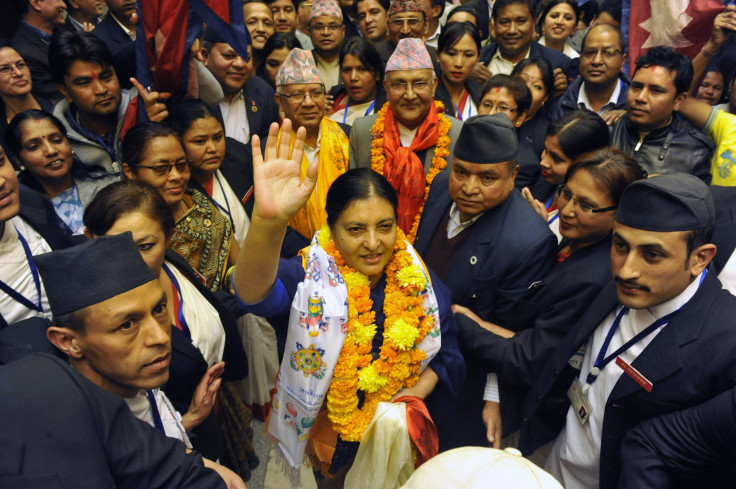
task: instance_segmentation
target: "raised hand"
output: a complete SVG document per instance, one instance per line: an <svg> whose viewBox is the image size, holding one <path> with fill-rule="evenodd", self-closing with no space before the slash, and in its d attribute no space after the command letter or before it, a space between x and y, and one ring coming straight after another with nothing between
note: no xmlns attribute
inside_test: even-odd
<svg viewBox="0 0 736 489"><path fill-rule="evenodd" d="M221 377L224 372L225 362L219 362L208 369L200 381L194 393L189 409L182 417L181 423L187 430L191 430L200 424L209 416L214 404L214 398L220 387L222 381Z"/></svg>
<svg viewBox="0 0 736 489"><path fill-rule="evenodd" d="M261 153L260 140L257 134L253 136L252 143L255 201L253 215L265 220L288 222L306 203L314 189L317 177L317 159L309 164L304 181L301 177L301 168L306 132L303 127L298 128L295 138L292 134L292 122L288 119L284 119L281 134L283 134L279 143L278 139L279 127L275 122L270 126L264 154ZM289 150L293 139L293 149Z"/></svg>
<svg viewBox="0 0 736 489"><path fill-rule="evenodd" d="M172 94L165 92L152 91L150 92L144 87L134 78L129 79L144 101L145 109L150 120L156 122L161 122L168 117L168 109L165 102Z"/></svg>

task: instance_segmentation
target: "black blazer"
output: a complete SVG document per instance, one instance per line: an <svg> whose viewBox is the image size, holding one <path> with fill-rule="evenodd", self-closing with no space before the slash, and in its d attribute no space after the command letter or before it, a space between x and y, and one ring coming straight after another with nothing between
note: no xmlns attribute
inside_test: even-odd
<svg viewBox="0 0 736 489"><path fill-rule="evenodd" d="M608 397L605 408L600 455L600 489L616 488L620 477L622 439L631 428L648 419L699 404L736 385L736 359L733 354L736 344L736 298L724 289L712 271L706 277L694 296L656 336L631 365L654 384L649 394L627 375L622 375ZM579 372L569 365L569 360L590 337L610 312L619 304L614 283L609 283L591 304L586 313L563 340L543 368L528 393L523 411L519 448L526 455L530 454L538 447L556 438L563 427L570 404L566 392Z"/></svg>
<svg viewBox="0 0 736 489"><path fill-rule="evenodd" d="M32 355L0 368L0 442L2 486L20 489L41 487L51 489L66 487L85 489L112 487L123 489L226 488L225 483L216 473L203 467L201 457L197 452L186 454L180 441L167 437L151 426L135 418L121 397L104 391L89 381L63 361L46 355Z"/></svg>
<svg viewBox="0 0 736 489"><path fill-rule="evenodd" d="M32 92L34 96L46 98L52 101L56 101L62 98L62 94L58 91L57 85L51 77L48 60L48 53L49 45L42 40L27 24L21 22L10 41L12 46L21 56L26 62L30 68L32 83Z"/></svg>
<svg viewBox="0 0 736 489"><path fill-rule="evenodd" d="M267 82L257 76L251 75L243 87L248 122L251 135L257 134L262 141L266 140L271 123L276 122L280 122L278 107L275 101L275 91ZM222 113L219 104L213 104L211 107L217 118L224 124Z"/></svg>
<svg viewBox="0 0 736 489"><path fill-rule="evenodd" d="M580 250L552 268L544 279L534 284L519 303L510 323L500 325L517 332L513 338L505 339L482 328L464 315L456 315L460 333L460 340L464 347L464 352L483 365L486 371L497 373L499 377L503 426L505 436L519 429L521 410L525 394L555 349L584 313L603 287L612 280L610 262L611 236Z"/></svg>

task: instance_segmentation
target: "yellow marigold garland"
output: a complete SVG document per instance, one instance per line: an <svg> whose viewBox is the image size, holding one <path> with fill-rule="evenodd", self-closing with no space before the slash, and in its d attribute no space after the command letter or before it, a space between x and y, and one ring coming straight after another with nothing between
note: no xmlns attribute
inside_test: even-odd
<svg viewBox="0 0 736 489"><path fill-rule="evenodd" d="M416 215L410 232L406 237L410 243L414 243L418 226L432 181L447 165L446 159L449 153L450 140L448 136L451 125L450 121L444 114L444 105L439 101L434 101L435 107L438 112L439 130L439 137L436 145L431 167L426 176L426 182L423 203ZM384 168L386 160L383 141L386 114L390 107L388 102L379 110L377 119L371 129L372 134L371 159L371 169L384 176Z"/></svg>
<svg viewBox="0 0 736 489"><path fill-rule="evenodd" d="M375 317L370 296L370 282L366 276L347 266L343 258L329 237L329 229L326 225L320 232L319 242L325 251L334 258L345 281L348 293L348 308L349 318L345 340L337 362L327 395L328 416L335 431L346 441L360 441L374 414L378 403L390 400L401 388L415 386L420 374L420 364L426 356L424 351L415 348L433 327L433 317L425 313L420 292L426 288L426 277L418 277L402 231L398 229L398 238L393 251L393 255L385 270L386 281L384 305L384 324L383 343L378 358L374 361L371 354L372 340L376 332ZM362 408L358 409L358 388L364 392L364 402Z"/></svg>

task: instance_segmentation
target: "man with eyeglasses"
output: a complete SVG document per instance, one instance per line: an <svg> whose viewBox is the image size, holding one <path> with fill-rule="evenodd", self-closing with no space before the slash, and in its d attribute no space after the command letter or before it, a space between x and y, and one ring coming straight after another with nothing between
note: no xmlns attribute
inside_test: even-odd
<svg viewBox="0 0 736 489"><path fill-rule="evenodd" d="M397 192L399 204L398 226L408 234L414 233L427 190L435 175L451 164L453 151L462 123L453 117L445 115L441 105L434 97L438 82L428 51L421 39L409 38L400 40L386 67L384 83L388 101L378 113L356 119L351 130L350 147L350 168L369 167L384 175Z"/></svg>
<svg viewBox="0 0 736 489"><path fill-rule="evenodd" d="M14 4L21 15L21 22L11 40L11 45L23 58L30 68L33 85L33 94L47 99L54 102L62 97L54 81L50 75L48 56L49 46L54 28L64 24L66 7L62 0L46 0L37 2L31 7L31 0L14 0Z"/></svg>
<svg viewBox="0 0 736 489"><path fill-rule="evenodd" d="M680 172L692 174L707 183L711 182L710 162L714 151L714 143L705 135L676 112L686 98L693 76L693 67L690 59L669 47L655 46L638 59L627 96L626 116L611 126L611 145L634 156L642 167L651 175L667 172Z"/></svg>
<svg viewBox="0 0 736 489"><path fill-rule="evenodd" d="M244 144L249 144L252 134L258 134L262 139L267 136L270 124L279 120L278 108L274 100L274 91L267 82L256 76L252 76L254 70L252 57L246 61L230 45L225 42L213 28L207 28L203 36L202 53L204 64L217 81L222 89L225 98L212 106L213 110L223 123L226 136ZM247 50L252 55L252 46L248 45ZM245 35L250 38L248 31Z"/></svg>
<svg viewBox="0 0 736 489"><path fill-rule="evenodd" d="M302 160L302 175L306 174L309 163L318 160L318 182L308 202L288 224L305 237L310 237L326 223L325 202L327 191L334 180L348 169L349 157L349 127L338 123L325 116L325 88L312 56L312 52L296 48L290 52L276 75L276 101L284 114L284 119L291 119L294 132L300 127L304 127L306 131L304 154ZM264 148L266 141L263 137L260 142Z"/></svg>
<svg viewBox="0 0 736 489"><path fill-rule="evenodd" d="M334 86L340 83L339 51L345 38L345 27L343 23L343 14L337 0L314 0L309 19L309 34L314 48L312 52L316 66L326 90L329 91Z"/></svg>
<svg viewBox="0 0 736 489"><path fill-rule="evenodd" d="M422 0L392 0L387 13L388 22L387 40L378 42L375 45L385 64L390 59L401 39L414 38L424 41L428 33L428 23ZM427 50L436 73L440 71L439 64L435 47L427 46Z"/></svg>
<svg viewBox="0 0 736 489"><path fill-rule="evenodd" d="M626 45L625 38L619 29L607 24L599 24L589 29L583 40L583 47L580 57L580 77L573 82L559 99L553 111L553 120L579 108L586 108L602 116L613 110L625 110L629 84L621 75L626 59L625 49Z"/></svg>
<svg viewBox="0 0 736 489"><path fill-rule="evenodd" d="M454 150L454 157L450 168L437 176L431 186L418 228L415 247L426 263L451 290L453 303L469 309L483 320L499 324L511 324L517 307L531 285L543 279L553 266L557 241L546 222L537 215L514 186L518 168L518 143L515 128L506 114L472 116L464 122ZM489 374L484 365L466 356L467 377L457 400L452 403L450 419L434 419L438 429L441 451L468 445L488 445L483 418L484 401L499 402L498 384L495 374Z"/></svg>

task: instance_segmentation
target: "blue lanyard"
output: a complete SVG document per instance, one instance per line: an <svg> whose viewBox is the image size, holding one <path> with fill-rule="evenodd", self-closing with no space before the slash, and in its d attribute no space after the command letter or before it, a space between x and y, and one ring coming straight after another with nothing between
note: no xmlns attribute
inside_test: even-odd
<svg viewBox="0 0 736 489"><path fill-rule="evenodd" d="M632 346L655 331L662 326L669 323L676 314L685 306L684 305L674 311L660 318L632 338L608 356L605 356L614 335L619 326L624 315L628 313L629 308L625 306L618 313L609 331L599 352L595 362L586 379L586 383L583 387L583 393L587 392L589 388L595 381L602 370L613 360L626 351ZM707 269L704 269L698 287L701 284L707 274Z"/></svg>
<svg viewBox="0 0 736 489"><path fill-rule="evenodd" d="M162 420L159 413L154 395L151 389L146 391L147 396L151 409L152 416L155 428L165 435L166 435L165 430L163 426Z"/></svg>
<svg viewBox="0 0 736 489"><path fill-rule="evenodd" d="M559 219L559 211L558 209L558 213L554 215L551 219L548 220L548 225L551 225L558 217Z"/></svg>
<svg viewBox="0 0 736 489"><path fill-rule="evenodd" d="M459 107L459 104L455 104L453 103L457 117L458 119L462 121L464 120L462 112ZM466 99L466 104L468 104L468 110L469 112L468 117L472 117L472 103L468 93L467 101Z"/></svg>
<svg viewBox="0 0 736 489"><path fill-rule="evenodd" d="M36 266L32 259L32 254L29 246L27 242L20 232L15 228L16 232L24 250L28 264L32 274L37 293L37 299L35 303L30 300L15 290L6 283L0 280L0 290L2 290L12 298L26 307L32 310L43 313L42 301L41 300L42 295L41 290L39 274Z"/></svg>
<svg viewBox="0 0 736 489"><path fill-rule="evenodd" d="M350 102L350 98L348 96L344 111L343 120L343 124L346 124L346 119ZM366 116L372 113L373 110L375 106L376 100L374 99L369 106L364 115Z"/></svg>
<svg viewBox="0 0 736 489"><path fill-rule="evenodd" d="M184 299L178 282L173 273L165 263L163 265L163 269L170 279L174 287L179 299L179 307L177 313L179 321L182 331L190 341L192 341L190 329L189 328L183 313Z"/></svg>
<svg viewBox="0 0 736 489"><path fill-rule="evenodd" d="M549 209L549 208L551 205L555 194L553 193L545 204L545 209Z"/></svg>

